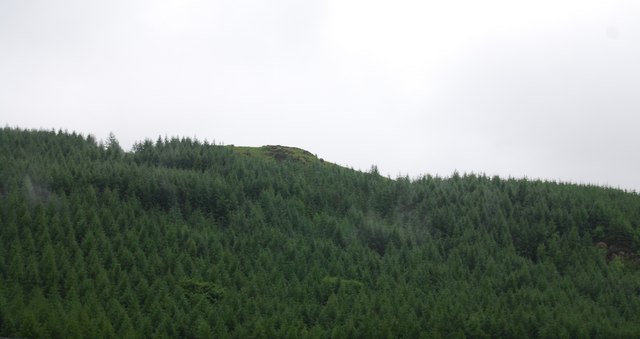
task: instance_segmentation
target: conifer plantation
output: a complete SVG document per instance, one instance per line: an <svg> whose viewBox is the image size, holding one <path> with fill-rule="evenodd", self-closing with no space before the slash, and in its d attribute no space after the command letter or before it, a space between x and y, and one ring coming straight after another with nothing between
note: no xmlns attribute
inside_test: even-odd
<svg viewBox="0 0 640 339"><path fill-rule="evenodd" d="M418 338L523 338L613 338L640 337L640 197L637 193L602 187L454 173L451 177L385 178L374 168L366 173L340 167L300 149L278 146L254 148L219 145L186 138L162 138L137 143L131 152L124 152L113 134L103 143L90 136L60 131L26 130L7 127L0 129L0 337L41 338Z"/></svg>

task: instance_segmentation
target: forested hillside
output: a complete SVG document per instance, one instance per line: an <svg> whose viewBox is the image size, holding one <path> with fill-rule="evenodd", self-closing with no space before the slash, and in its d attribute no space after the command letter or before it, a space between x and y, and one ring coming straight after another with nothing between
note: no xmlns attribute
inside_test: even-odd
<svg viewBox="0 0 640 339"><path fill-rule="evenodd" d="M184 138L149 140L136 144L132 152L124 152L112 136L103 145L91 137L73 133L2 128L0 136L0 336L38 338L162 337L185 338L256 337L260 338L497 337L640 337L640 288L640 195L615 189L473 175L388 179L373 170L363 173L322 161L304 150L284 147L245 148L210 144Z"/></svg>

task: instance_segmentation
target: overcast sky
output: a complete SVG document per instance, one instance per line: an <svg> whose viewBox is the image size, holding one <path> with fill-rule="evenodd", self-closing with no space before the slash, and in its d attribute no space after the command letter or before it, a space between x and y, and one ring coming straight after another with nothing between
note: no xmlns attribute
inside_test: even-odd
<svg viewBox="0 0 640 339"><path fill-rule="evenodd" d="M367 171L375 163L383 175L449 175L454 171L591 183L640 191L640 2L611 0L459 1L239 0L218 1L158 0L95 1L77 0L1 0L0 5L0 123L14 127L75 130L104 140L112 130L127 150L136 140L179 135L238 145L280 144L304 148L329 161Z"/></svg>

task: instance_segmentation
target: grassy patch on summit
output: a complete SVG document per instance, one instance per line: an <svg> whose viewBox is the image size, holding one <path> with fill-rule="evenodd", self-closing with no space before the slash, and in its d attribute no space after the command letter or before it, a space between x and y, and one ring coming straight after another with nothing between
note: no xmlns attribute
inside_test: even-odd
<svg viewBox="0 0 640 339"><path fill-rule="evenodd" d="M280 162L285 161L300 162L298 163L308 164L320 161L321 162L325 161L305 150L299 148L276 145L266 145L268 146L256 147L236 146L232 146L235 151L247 156L252 156L260 158L279 161Z"/></svg>

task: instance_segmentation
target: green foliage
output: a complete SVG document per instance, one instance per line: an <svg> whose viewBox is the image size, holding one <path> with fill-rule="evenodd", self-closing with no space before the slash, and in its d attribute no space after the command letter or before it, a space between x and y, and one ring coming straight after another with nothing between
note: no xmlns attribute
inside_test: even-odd
<svg viewBox="0 0 640 339"><path fill-rule="evenodd" d="M161 138L137 143L131 152L124 152L112 134L104 145L91 137L60 131L29 131L6 128L0 130L0 337L347 337L639 337L640 329L636 315L640 313L640 195L609 188L460 174L448 178L432 177L387 179L379 175L375 167L368 172L358 172L319 160L304 150L279 146L252 148L216 145L187 138Z"/></svg>
<svg viewBox="0 0 640 339"><path fill-rule="evenodd" d="M364 285L362 282L355 280L347 279L343 279L336 277L325 276L322 280L322 284L325 291L325 297L327 298L333 294L354 294L358 292L363 289Z"/></svg>
<svg viewBox="0 0 640 339"><path fill-rule="evenodd" d="M214 302L219 299L225 294L223 288L213 283L198 280L190 279L182 279L179 284L182 288L187 292L191 294L199 294L205 296L209 301Z"/></svg>

